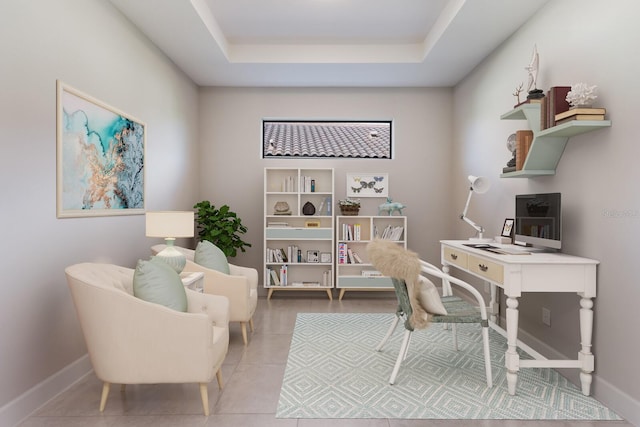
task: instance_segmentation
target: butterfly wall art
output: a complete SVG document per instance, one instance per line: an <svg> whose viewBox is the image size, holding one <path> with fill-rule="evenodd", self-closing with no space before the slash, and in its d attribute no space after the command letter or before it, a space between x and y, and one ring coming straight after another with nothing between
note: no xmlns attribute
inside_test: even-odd
<svg viewBox="0 0 640 427"><path fill-rule="evenodd" d="M387 173L346 173L346 188L347 197L388 197L389 178Z"/></svg>

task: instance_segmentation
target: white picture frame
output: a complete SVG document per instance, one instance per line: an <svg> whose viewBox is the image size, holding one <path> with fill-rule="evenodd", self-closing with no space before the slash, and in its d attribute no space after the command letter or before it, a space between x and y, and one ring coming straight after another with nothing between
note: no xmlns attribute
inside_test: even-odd
<svg viewBox="0 0 640 427"><path fill-rule="evenodd" d="M388 197L389 191L389 177L388 173L346 173L346 193L347 197L355 198L364 197Z"/></svg>

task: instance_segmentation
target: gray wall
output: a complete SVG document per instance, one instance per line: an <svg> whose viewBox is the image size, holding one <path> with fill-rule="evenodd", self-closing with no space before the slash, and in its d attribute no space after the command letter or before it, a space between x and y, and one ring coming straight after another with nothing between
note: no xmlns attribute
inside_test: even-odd
<svg viewBox="0 0 640 427"><path fill-rule="evenodd" d="M147 123L146 200L148 209L190 209L197 196L197 87L107 2L102 0L10 0L0 2L0 123L2 149L0 175L2 194L0 217L4 245L0 262L3 277L0 297L0 425L11 425L35 404L60 391L70 377L89 368L89 363L73 364L87 354L63 273L65 266L81 261L105 261L133 267L137 259L149 256L149 246L157 242L144 236L144 216L56 219L56 78Z"/></svg>
<svg viewBox="0 0 640 427"><path fill-rule="evenodd" d="M640 299L640 289L635 268L639 252L635 241L640 235L639 169L636 164L638 151L636 134L639 86L636 82L640 64L635 45L640 36L637 18L640 14L640 5L634 0L619 1L609 4L597 1L565 0L550 2L530 21L455 88L454 103L454 199L460 207L464 202L465 192L461 184L470 173L487 177L492 181L491 191L473 199L473 217L491 231L491 235L497 234L505 217L512 217L514 212L513 196L518 193L561 191L563 207L563 252L596 259L601 262L598 268L598 296L595 301L594 350L596 364L593 391L596 397L611 405L633 421L640 424L640 371L637 364L640 342L633 331L637 321L637 304ZM512 93L519 83L528 81L525 67L529 61L535 43L540 55L539 87L546 90L551 86L584 82L597 85L600 94L595 106L606 107L613 127L570 138L555 176L530 179L500 179L499 174L509 157L505 144L509 134L526 127L526 121L499 121L500 115L509 111L515 103ZM550 352L574 358L579 347L578 324L579 297L567 294L541 294L524 296L520 303L522 327L536 338L551 346ZM552 324L550 328L541 324L541 307L551 308ZM456 237L467 237L467 229L456 228ZM575 380L576 371L569 373Z"/></svg>
<svg viewBox="0 0 640 427"><path fill-rule="evenodd" d="M452 89L428 89L422 88L400 89L371 88L367 89L335 88L314 89L308 88L206 88L201 90L200 103L201 163L201 196L217 206L227 204L237 212L249 229L245 239L253 245L246 253L240 254L235 262L256 267L262 272L263 230L263 171L265 167L335 167L336 200L346 197L346 185L345 176L347 172L389 172L389 195L396 201L402 202L408 206L403 212L408 218L408 246L433 263L439 260L438 240L447 237L450 167L451 113ZM395 146L393 160L341 159L261 159L261 120L266 117L275 118L393 119ZM362 199L361 215L375 215L383 198Z"/></svg>

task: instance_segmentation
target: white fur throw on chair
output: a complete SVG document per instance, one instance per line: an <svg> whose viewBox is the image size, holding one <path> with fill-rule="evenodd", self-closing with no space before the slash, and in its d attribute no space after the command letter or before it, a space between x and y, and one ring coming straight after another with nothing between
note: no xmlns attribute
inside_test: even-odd
<svg viewBox="0 0 640 427"><path fill-rule="evenodd" d="M369 260L377 270L386 276L403 280L406 284L410 304L413 312L409 320L413 328L422 329L429 326L432 314L446 315L447 312L442 303L434 284L426 278L421 276L421 265L417 254L401 247L396 243L387 240L377 239L367 244L367 253Z"/></svg>

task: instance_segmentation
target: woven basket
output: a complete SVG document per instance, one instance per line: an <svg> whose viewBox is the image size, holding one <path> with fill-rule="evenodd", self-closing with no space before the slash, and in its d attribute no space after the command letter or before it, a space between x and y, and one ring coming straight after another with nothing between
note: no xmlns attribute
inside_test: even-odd
<svg viewBox="0 0 640 427"><path fill-rule="evenodd" d="M341 215L346 216L357 216L359 212L360 208L359 206L340 206Z"/></svg>

